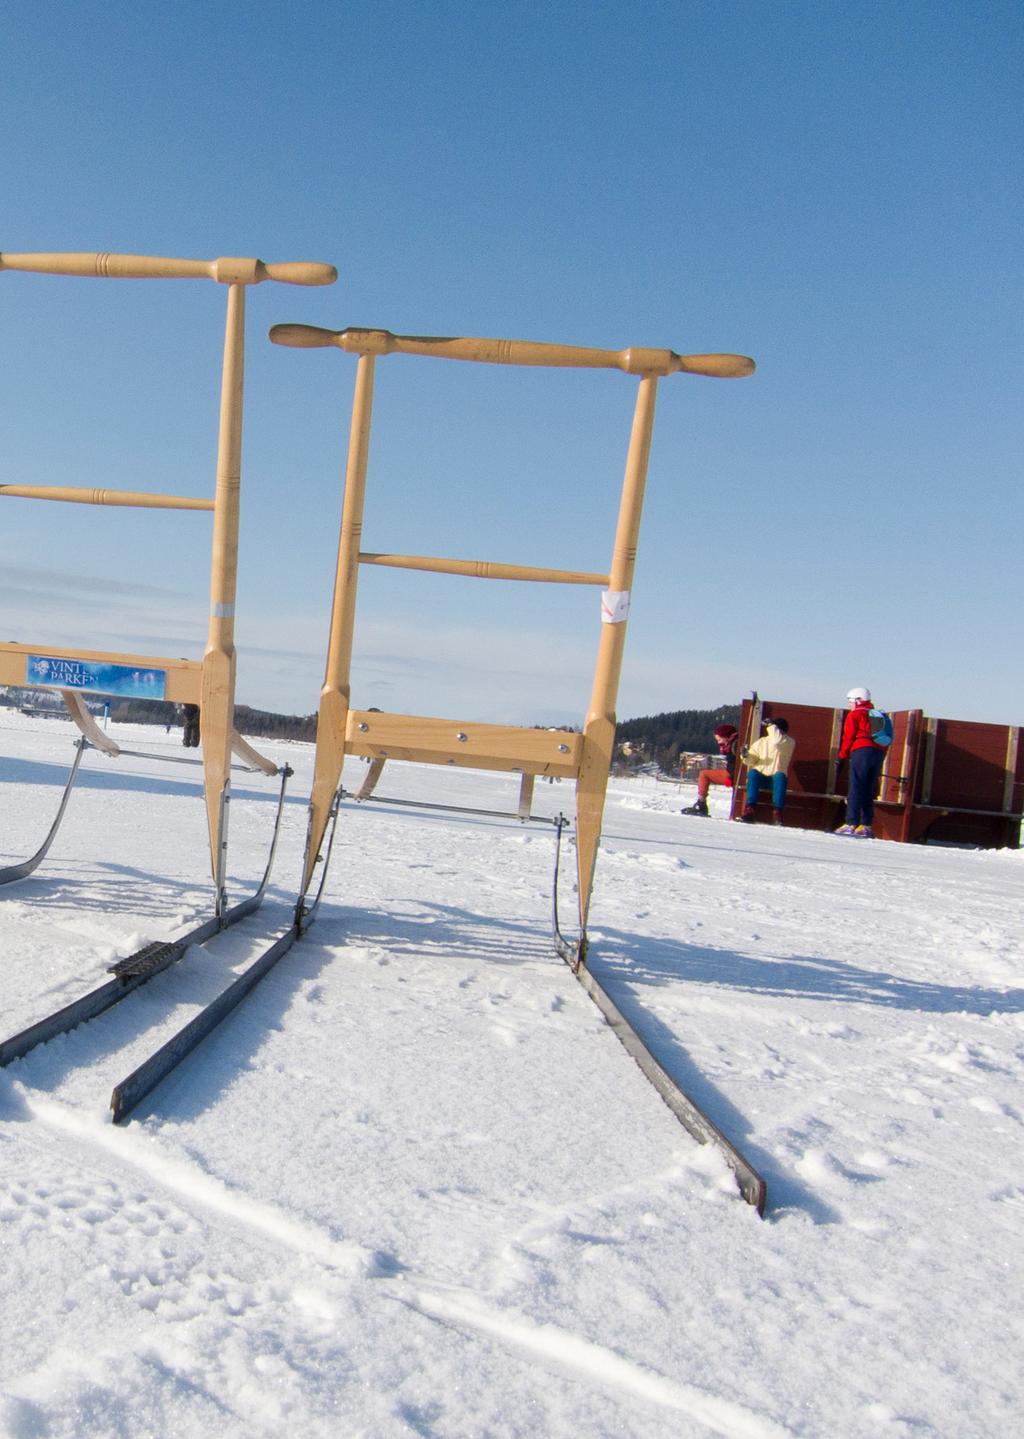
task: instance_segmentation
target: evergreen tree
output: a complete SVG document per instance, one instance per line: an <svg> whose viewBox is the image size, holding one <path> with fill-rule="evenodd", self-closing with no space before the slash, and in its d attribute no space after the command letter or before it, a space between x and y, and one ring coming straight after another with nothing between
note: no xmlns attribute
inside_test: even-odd
<svg viewBox="0 0 1024 1439"><path fill-rule="evenodd" d="M713 730L724 721L738 726L741 709L739 705L724 705L712 710L681 710L623 721L616 726L616 745L629 744L636 759L641 763L655 763L663 773L676 773L680 752L717 753Z"/></svg>

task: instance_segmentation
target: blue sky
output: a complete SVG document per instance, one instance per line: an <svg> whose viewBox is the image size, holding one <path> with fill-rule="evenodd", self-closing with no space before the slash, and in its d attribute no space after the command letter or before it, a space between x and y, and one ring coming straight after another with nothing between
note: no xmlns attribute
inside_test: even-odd
<svg viewBox="0 0 1024 1439"><path fill-rule="evenodd" d="M273 322L375 326L403 333L504 336L618 348L632 344L753 354L759 373L739 383L675 376L662 380L619 707L620 717L737 701L751 690L795 702L839 704L850 685L867 684L887 707L1008 723L1024 720L1020 643L1021 457L1022 12L1018 3L508 3L105 3L7 3L1 89L2 251L89 250L334 262L340 279L330 290L265 284L249 292L242 537L238 598L239 701L311 713L322 679L354 361L334 351L286 351L265 342ZM630 376L484 368L391 356L379 364L364 548L606 570L636 386ZM209 283L85 281L0 273L0 481L213 493L224 289ZM518 722L579 722L586 708L598 629L597 592L362 570L353 703L418 713ZM36 644L199 656L206 635L210 518L65 506L0 499L0 611L5 638Z"/></svg>

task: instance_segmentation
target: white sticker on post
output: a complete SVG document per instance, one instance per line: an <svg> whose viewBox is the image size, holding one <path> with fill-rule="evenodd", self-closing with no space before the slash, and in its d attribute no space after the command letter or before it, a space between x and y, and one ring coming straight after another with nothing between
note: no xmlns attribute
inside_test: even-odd
<svg viewBox="0 0 1024 1439"><path fill-rule="evenodd" d="M630 601L630 592L626 591L617 592L607 591L602 593L601 606L601 617L602 623L611 624L625 623L628 617Z"/></svg>

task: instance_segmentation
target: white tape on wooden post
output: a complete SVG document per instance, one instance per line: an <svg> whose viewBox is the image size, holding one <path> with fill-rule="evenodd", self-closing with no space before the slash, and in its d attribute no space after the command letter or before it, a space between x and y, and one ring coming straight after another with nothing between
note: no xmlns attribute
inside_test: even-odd
<svg viewBox="0 0 1024 1439"><path fill-rule="evenodd" d="M601 619L604 624L616 624L625 623L628 617L630 602L630 591L604 591L601 598Z"/></svg>

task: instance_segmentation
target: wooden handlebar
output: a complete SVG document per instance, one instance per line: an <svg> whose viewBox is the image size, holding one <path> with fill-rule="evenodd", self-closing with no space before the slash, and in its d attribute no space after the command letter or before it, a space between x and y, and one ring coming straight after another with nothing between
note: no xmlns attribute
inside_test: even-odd
<svg viewBox="0 0 1024 1439"><path fill-rule="evenodd" d="M213 510L215 506L213 499L177 496L155 493L61 486L43 486L8 484L0 484L0 497L7 496L96 505L185 510Z"/></svg>
<svg viewBox="0 0 1024 1439"><path fill-rule="evenodd" d="M337 280L337 272L334 266L318 262L265 263L259 259L227 257L206 261L135 255L75 252L14 254L0 253L0 269L57 275L130 279L146 278L163 279L209 278L227 284L255 284L268 280L301 285L327 285Z"/></svg>
<svg viewBox="0 0 1024 1439"><path fill-rule="evenodd" d="M395 335L388 331L349 327L339 332L302 324L279 324L272 327L268 335L273 343L299 348L337 347L347 352L365 355L401 353L487 363L550 367L615 368L634 374L692 373L721 378L743 377L755 372L755 361L745 356L716 354L683 356L669 350L632 347L619 351L516 340Z"/></svg>

